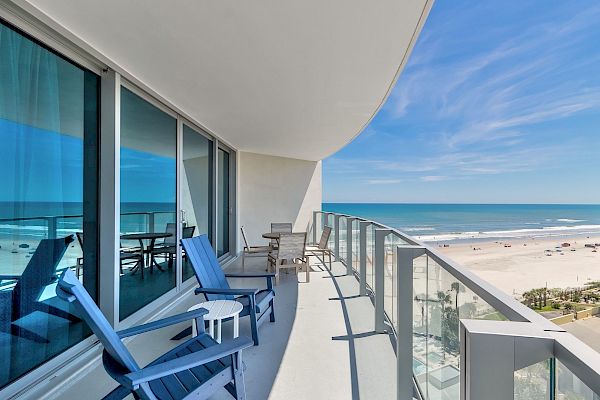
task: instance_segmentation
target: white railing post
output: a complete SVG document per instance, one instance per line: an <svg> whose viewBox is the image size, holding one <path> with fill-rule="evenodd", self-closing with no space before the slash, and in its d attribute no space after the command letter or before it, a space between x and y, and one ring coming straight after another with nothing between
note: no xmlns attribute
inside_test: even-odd
<svg viewBox="0 0 600 400"><path fill-rule="evenodd" d="M334 214L334 254L336 261L340 261L340 240L339 236L340 230L340 225L339 221L341 216L337 214Z"/></svg>
<svg viewBox="0 0 600 400"><path fill-rule="evenodd" d="M57 218L58 217L55 216L51 217L47 217L47 222L48 228L47 226L48 234L47 232L48 239L56 239L57 237Z"/></svg>
<svg viewBox="0 0 600 400"><path fill-rule="evenodd" d="M360 296L367 296L366 281L366 276L367 254L367 228L371 223L367 221L360 221L359 224L359 292Z"/></svg>
<svg viewBox="0 0 600 400"><path fill-rule="evenodd" d="M346 220L346 269L347 267L346 275L352 275L353 273L353 222L358 218L352 217L347 217Z"/></svg>
<svg viewBox="0 0 600 400"><path fill-rule="evenodd" d="M413 282L414 260L426 253L425 248L418 246L397 246L397 262L396 285L397 290L396 307L396 330L397 380L397 400L411 399L413 395L413 294Z"/></svg>
<svg viewBox="0 0 600 400"><path fill-rule="evenodd" d="M374 267L375 281L374 285L375 305L375 331L381 333L386 331L384 302L385 298L385 283L385 250L384 245L386 236L391 233L391 229L375 229L375 254Z"/></svg>
<svg viewBox="0 0 600 400"><path fill-rule="evenodd" d="M319 213L319 211L313 211L313 219L312 224L313 222L312 233L312 241L313 245L316 245L317 241L317 216Z"/></svg>
<svg viewBox="0 0 600 400"><path fill-rule="evenodd" d="M148 232L154 233L155 231L155 213L153 212L149 212L148 215Z"/></svg>
<svg viewBox="0 0 600 400"><path fill-rule="evenodd" d="M514 398L514 372L526 367L553 357L554 353L554 340L541 328L535 324L526 322L475 320L460 320L460 400L506 400Z"/></svg>

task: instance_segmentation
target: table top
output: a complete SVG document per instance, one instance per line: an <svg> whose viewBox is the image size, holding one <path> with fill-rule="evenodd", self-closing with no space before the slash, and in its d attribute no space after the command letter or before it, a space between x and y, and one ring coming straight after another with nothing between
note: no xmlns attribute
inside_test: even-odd
<svg viewBox="0 0 600 400"><path fill-rule="evenodd" d="M268 232L262 234L262 237L268 239L279 239L281 234L282 233L292 233L292 232ZM306 233L304 232L293 232L295 233Z"/></svg>
<svg viewBox="0 0 600 400"><path fill-rule="evenodd" d="M238 314L243 310L243 306L240 302L233 300L214 300L200 303L189 308L188 311L197 310L195 309L203 308L210 311L202 317L206 320L218 320L228 318L234 316Z"/></svg>
<svg viewBox="0 0 600 400"><path fill-rule="evenodd" d="M165 238L173 236L173 234L164 232L160 233L146 232L144 233L138 233L124 234L119 237L122 239L127 240L131 240L156 239Z"/></svg>
<svg viewBox="0 0 600 400"><path fill-rule="evenodd" d="M279 239L280 235L280 233L278 232L270 232L262 234L262 237L268 239Z"/></svg>

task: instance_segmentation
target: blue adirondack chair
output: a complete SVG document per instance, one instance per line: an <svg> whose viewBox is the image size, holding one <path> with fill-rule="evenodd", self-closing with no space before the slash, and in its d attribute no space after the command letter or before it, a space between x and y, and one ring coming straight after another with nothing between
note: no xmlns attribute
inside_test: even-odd
<svg viewBox="0 0 600 400"><path fill-rule="evenodd" d="M19 275L0 275L0 280L17 280L13 290L0 291L0 311L2 318L0 330L4 332L40 343L49 343L48 339L31 330L13 323L24 317L37 311L56 316L75 322L80 321L77 317L66 311L44 301L39 300L40 296L46 287L57 281L57 267L69 245L74 241L73 235L62 238L41 240L24 271Z"/></svg>
<svg viewBox="0 0 600 400"><path fill-rule="evenodd" d="M60 278L56 291L59 297L73 304L97 337L104 346L103 363L107 373L121 385L104 398L106 399L121 399L133 393L135 398L146 399L205 399L224 387L235 399L245 399L245 392L242 359L242 350L252 346L251 338L241 337L219 344L204 331L203 315L208 311L204 309L199 309L120 331L115 332L75 275L71 270L65 270ZM144 368L140 368L131 354L120 339L195 319L198 325L198 335L188 340L161 356Z"/></svg>
<svg viewBox="0 0 600 400"><path fill-rule="evenodd" d="M252 334L255 345L259 345L258 326L264 321L264 317L268 314L271 322L275 322L274 303L275 293L273 287L272 278L276 275L272 273L258 273L224 274L206 234L195 237L181 240L189 261L192 265L200 287L195 290L196 294L204 294L209 301L226 299L239 301L244 307L239 317L250 316ZM226 277L245 278L254 278L265 277L267 282L267 288L262 290L250 288L231 288L227 281Z"/></svg>

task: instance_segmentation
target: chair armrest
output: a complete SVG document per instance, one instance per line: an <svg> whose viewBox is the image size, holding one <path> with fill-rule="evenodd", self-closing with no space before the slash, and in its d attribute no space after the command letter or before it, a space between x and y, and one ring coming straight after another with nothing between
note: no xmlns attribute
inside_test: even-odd
<svg viewBox="0 0 600 400"><path fill-rule="evenodd" d="M232 273L224 275L227 277L238 278L259 278L263 277L266 278L267 284L267 288L270 290L274 289L273 288L273 281L272 281L275 276L275 273Z"/></svg>
<svg viewBox="0 0 600 400"><path fill-rule="evenodd" d="M21 275L0 275L0 280L19 280L21 277Z"/></svg>
<svg viewBox="0 0 600 400"><path fill-rule="evenodd" d="M217 288L195 288L195 294L201 294L199 293L210 294L236 295L241 295L246 296L255 295L258 293L258 289L234 288L227 289Z"/></svg>
<svg viewBox="0 0 600 400"><path fill-rule="evenodd" d="M209 312L205 309L201 308L173 316L136 326L117 332L117 334L120 338L124 338L155 330L158 329L176 324L198 318L200 318Z"/></svg>
<svg viewBox="0 0 600 400"><path fill-rule="evenodd" d="M242 278L250 278L271 277L275 277L275 273L229 273L224 275L227 277Z"/></svg>
<svg viewBox="0 0 600 400"><path fill-rule="evenodd" d="M124 375L124 381L132 390L136 390L140 384L167 376L190 369L194 367L208 363L236 353L253 346L253 342L250 338L244 337L239 337L230 341L220 344L215 345L179 358L156 364L128 374Z"/></svg>

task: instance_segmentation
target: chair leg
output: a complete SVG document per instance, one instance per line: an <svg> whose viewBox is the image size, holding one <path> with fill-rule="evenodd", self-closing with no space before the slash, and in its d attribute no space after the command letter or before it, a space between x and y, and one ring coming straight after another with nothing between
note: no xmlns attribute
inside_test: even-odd
<svg viewBox="0 0 600 400"><path fill-rule="evenodd" d="M306 281L307 283L310 282L310 265L308 262L305 264L306 270Z"/></svg>
<svg viewBox="0 0 600 400"><path fill-rule="evenodd" d="M274 299L275 298L271 299L269 303L270 305L271 310L270 313L270 322L275 322L275 318L274 303Z"/></svg>
<svg viewBox="0 0 600 400"><path fill-rule="evenodd" d="M234 380L235 396L236 400L245 400L246 398L244 376L243 370L242 355L241 351L232 356L234 357L232 365L235 365L234 374Z"/></svg>
<svg viewBox="0 0 600 400"><path fill-rule="evenodd" d="M252 336L254 343L255 347L259 345L259 341L257 327L257 323L256 306L253 298L251 296L250 303L250 312L251 326Z"/></svg>
<svg viewBox="0 0 600 400"><path fill-rule="evenodd" d="M329 258L329 269L331 272L332 268L332 260L331 253L329 250L328 254Z"/></svg>

